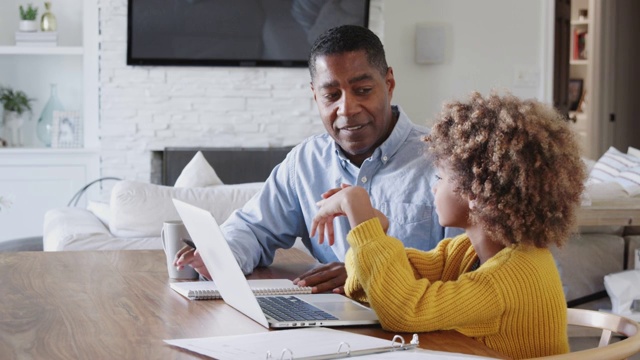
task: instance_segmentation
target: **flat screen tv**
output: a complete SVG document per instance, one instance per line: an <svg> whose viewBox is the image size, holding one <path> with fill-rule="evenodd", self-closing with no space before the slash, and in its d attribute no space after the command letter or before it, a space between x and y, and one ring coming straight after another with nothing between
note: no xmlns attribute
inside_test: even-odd
<svg viewBox="0 0 640 360"><path fill-rule="evenodd" d="M243 66L306 67L310 48L317 36L329 28L344 24L368 26L369 0L128 0L128 26L127 65Z"/></svg>

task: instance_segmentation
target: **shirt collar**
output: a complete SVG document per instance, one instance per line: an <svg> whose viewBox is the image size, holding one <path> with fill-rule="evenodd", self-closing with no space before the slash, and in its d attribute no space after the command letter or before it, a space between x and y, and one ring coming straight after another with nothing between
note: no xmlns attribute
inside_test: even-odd
<svg viewBox="0 0 640 360"><path fill-rule="evenodd" d="M393 108L399 112L399 116L392 132L386 140L377 148L369 159L382 159L386 158L385 162L392 158L402 145L409 135L413 127L413 123L411 121L401 108L400 106L394 105ZM337 154L343 164L347 161L349 161L342 150L334 140L333 144L335 153Z"/></svg>

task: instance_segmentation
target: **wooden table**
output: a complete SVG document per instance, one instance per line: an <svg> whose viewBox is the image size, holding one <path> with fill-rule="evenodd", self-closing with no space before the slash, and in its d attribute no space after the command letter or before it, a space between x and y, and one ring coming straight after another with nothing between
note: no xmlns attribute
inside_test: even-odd
<svg viewBox="0 0 640 360"><path fill-rule="evenodd" d="M81 252L26 252L0 253L0 358L5 359L188 359L204 358L196 354L167 345L162 340L166 339L233 335L268 331L221 301L189 301L170 289L163 251L129 251ZM430 349L498 357L502 356L478 342L455 331L439 331L420 335L421 347ZM253 278L293 278L312 266L311 258L299 250L293 249L279 252L273 266L255 271ZM351 327L340 329L390 339L394 335L376 327Z"/></svg>

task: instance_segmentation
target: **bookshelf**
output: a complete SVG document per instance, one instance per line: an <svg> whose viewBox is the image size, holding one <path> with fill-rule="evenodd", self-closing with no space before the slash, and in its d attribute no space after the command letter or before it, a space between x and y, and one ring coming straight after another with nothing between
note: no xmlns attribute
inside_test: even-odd
<svg viewBox="0 0 640 360"><path fill-rule="evenodd" d="M44 144L36 137L36 123L50 95L50 84L57 84L58 94L66 110L76 110L81 112L84 128L84 148L97 148L98 144L97 123L98 111L98 57L97 53L98 19L97 2L91 1L63 0L52 0L52 13L56 16L58 25L58 46L15 46L15 33L18 29L19 17L18 7L30 3L38 7L38 21L44 10L44 1L18 0L3 0L3 10L0 14L0 85L23 91L33 100L31 118L23 127L24 148L45 148ZM0 128L0 137L4 136L4 129Z"/></svg>
<svg viewBox="0 0 640 360"><path fill-rule="evenodd" d="M52 12L57 18L58 46L15 46L15 33L18 29L19 15L18 7L30 3L38 7L38 21L44 10L44 0L2 0L2 10L0 14L0 85L23 91L33 99L31 116L22 127L24 146L0 148L0 195L11 199L13 205L0 215L0 242L17 238L38 236L42 235L44 213L51 208L66 206L68 201L80 187L99 177L98 98L98 1L52 0ZM77 149L46 148L36 135L36 123L50 95L51 83L57 85L58 95L66 110L78 110L81 114L84 137L84 147ZM0 137L5 137L4 128L0 126ZM0 120L4 110L0 107Z"/></svg>

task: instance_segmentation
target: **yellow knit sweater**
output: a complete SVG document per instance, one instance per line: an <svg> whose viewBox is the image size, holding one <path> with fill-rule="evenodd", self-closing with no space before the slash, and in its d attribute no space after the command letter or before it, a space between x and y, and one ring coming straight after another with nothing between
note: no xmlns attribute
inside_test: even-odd
<svg viewBox="0 0 640 360"><path fill-rule="evenodd" d="M469 271L477 256L466 234L450 239L443 239L434 250L426 252L404 248L401 242L385 234L378 219L374 218L354 227L347 237L351 246L345 261L348 277L345 287L347 295L359 301L368 302L376 312L384 328L391 331L408 332L421 332L452 329L474 338L495 350L515 359L543 356L568 352L566 305L560 279L550 251L529 246L515 245L503 249L475 271Z"/></svg>

